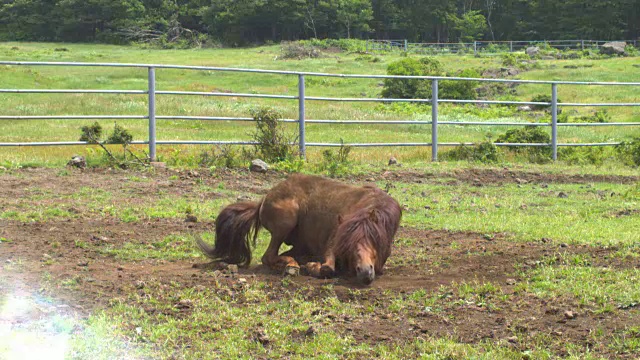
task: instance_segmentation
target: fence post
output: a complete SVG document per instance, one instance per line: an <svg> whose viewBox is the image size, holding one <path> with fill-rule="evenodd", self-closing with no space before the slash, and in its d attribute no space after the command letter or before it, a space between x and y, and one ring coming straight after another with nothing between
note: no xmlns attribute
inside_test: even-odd
<svg viewBox="0 0 640 360"><path fill-rule="evenodd" d="M581 40L581 50L584 50L584 40Z"/></svg>
<svg viewBox="0 0 640 360"><path fill-rule="evenodd" d="M148 67L148 102L149 138L148 142L149 152L149 160L152 162L156 160L156 114L155 93L156 89L155 82L155 67Z"/></svg>
<svg viewBox="0 0 640 360"><path fill-rule="evenodd" d="M473 45L474 49L474 55L477 55L477 41L474 41Z"/></svg>
<svg viewBox="0 0 640 360"><path fill-rule="evenodd" d="M304 75L299 74L298 94L299 102L299 146L300 156L304 159L306 159L306 152L305 129L305 82Z"/></svg>
<svg viewBox="0 0 640 360"><path fill-rule="evenodd" d="M510 41L510 52L513 52L513 41Z"/></svg>
<svg viewBox="0 0 640 360"><path fill-rule="evenodd" d="M438 80L433 78L432 83L432 136L432 161L438 161Z"/></svg>
<svg viewBox="0 0 640 360"><path fill-rule="evenodd" d="M408 40L406 39L404 39L404 51L407 52L408 52Z"/></svg>
<svg viewBox="0 0 640 360"><path fill-rule="evenodd" d="M558 145L557 138L557 120L558 110L557 103L558 105L557 87L557 83L552 83L552 102L551 106L552 122L552 145L551 143L552 149L552 157L553 161L557 161L557 149Z"/></svg>

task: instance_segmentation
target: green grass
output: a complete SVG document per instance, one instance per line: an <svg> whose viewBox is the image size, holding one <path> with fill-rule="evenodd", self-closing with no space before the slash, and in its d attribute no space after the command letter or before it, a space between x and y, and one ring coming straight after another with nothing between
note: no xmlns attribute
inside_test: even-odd
<svg viewBox="0 0 640 360"><path fill-rule="evenodd" d="M635 209L640 207L640 199L635 194L636 185L598 184L591 186L575 184L551 184L544 188L537 185L514 185L476 187L464 184L453 186L449 185L417 184L408 185L400 183L390 192L402 204L406 204L409 209L402 217L405 225L423 228L447 229L457 231L472 231L482 233L504 233L519 241L531 241L546 238L559 243L564 242L596 245L633 245L637 239L637 229L638 215L616 216L626 208ZM566 193L568 198L558 198L560 192Z"/></svg>
<svg viewBox="0 0 640 360"><path fill-rule="evenodd" d="M354 74L359 73L384 74L389 63L400 58L399 55L381 55L382 62L372 63L355 60L360 55L342 53L316 59L283 61L274 59L279 53L279 46L244 49L155 50L103 45L64 44L68 52L53 51L59 44L23 43L0 43L0 60L111 62L132 62L219 66ZM4 88L146 89L146 69L36 67L5 66L0 68ZM0 94L4 115L80 115L84 114L145 115L147 110L146 95L118 95ZM297 95L297 78L293 76L159 69L157 75L158 90L221 91ZM539 67L518 76L524 79L598 81L640 81L640 74L628 70L637 58L603 60L573 60L541 61ZM251 109L261 105L276 106L288 118L297 118L297 101L165 96L158 96L157 115L248 116ZM307 130L307 142L400 142L430 142L430 126L411 125L391 126L309 124ZM386 107L373 103L341 103L308 101L307 119L393 119L430 120L429 106ZM74 141L79 137L79 128L92 122L82 120L0 121L0 142L33 141ZM158 120L158 140L194 139L247 140L253 125L249 123ZM381 89L379 79L349 79L308 77L306 96L357 97L378 97ZM637 87L620 87L568 86L560 86L559 95L564 102L636 102ZM0 159L9 164L35 161L46 166L57 166L66 162L72 153L88 154L86 146L53 149L31 148L18 149L0 149ZM572 127L559 130L560 142L587 142L620 141L631 135L639 135L638 130L615 127ZM531 121L512 111L467 109L441 104L441 120L468 121ZM506 131L510 127L454 126L440 126L439 137L442 142L478 142ZM443 61L446 70L451 72L471 67L484 69L501 67L501 60L494 57L453 56ZM358 150L355 156L360 159L384 159L391 152L407 157L404 162L427 158L429 149L401 149ZM638 121L640 111L637 107L611 108L612 121ZM118 120L120 124L131 130L135 140L146 140L147 126L144 120ZM516 98L527 101L534 95L550 92L550 86L522 85L517 88ZM565 69L564 65L584 65L595 65L591 68ZM586 114L595 110L588 108L564 109ZM161 146L160 155L166 157L169 151ZM318 149L310 149L311 157L317 156ZM106 127L111 126L111 121L100 121Z"/></svg>

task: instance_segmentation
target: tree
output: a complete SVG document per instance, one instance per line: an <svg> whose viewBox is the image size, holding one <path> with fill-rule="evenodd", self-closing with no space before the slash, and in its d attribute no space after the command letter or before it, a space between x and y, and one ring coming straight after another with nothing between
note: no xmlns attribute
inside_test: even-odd
<svg viewBox="0 0 640 360"><path fill-rule="evenodd" d="M454 25L455 30L460 33L460 41L465 42L471 42L475 40L481 39L487 28L486 18L477 10L475 11L470 11L466 13L460 18L454 15L450 15L449 19Z"/></svg>
<svg viewBox="0 0 640 360"><path fill-rule="evenodd" d="M371 0L337 0L337 20L346 30L347 38L351 38L352 30L358 32L368 32L371 30L368 23L373 19L373 11L371 7Z"/></svg>

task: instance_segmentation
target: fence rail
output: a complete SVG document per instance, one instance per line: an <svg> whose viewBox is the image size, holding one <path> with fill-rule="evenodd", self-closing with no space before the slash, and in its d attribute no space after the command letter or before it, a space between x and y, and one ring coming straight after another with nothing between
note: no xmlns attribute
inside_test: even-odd
<svg viewBox="0 0 640 360"><path fill-rule="evenodd" d="M432 161L438 161L438 146L450 146L473 145L473 143L438 143L438 126L464 125L493 126L551 126L551 143L495 143L496 146L518 146L551 147L553 160L557 159L557 147L574 146L612 146L620 144L615 142L599 143L558 143L558 127L571 126L640 126L640 122L606 123L558 123L558 108L566 106L640 106L640 103L559 103L557 93L559 85L600 86L640 86L640 82L594 82L467 78L457 77L408 76L349 74L337 74L251 69L153 64L46 62L0 61L0 65L17 66L47 66L145 68L148 72L148 87L144 90L59 89L0 89L0 93L13 93L112 94L123 94L148 95L148 114L141 115L0 115L0 120L49 120L53 119L74 120L99 119L141 119L148 120L148 141L133 141L133 144L148 144L150 161L156 160L156 146L184 144L191 145L203 144L254 145L252 141L158 140L156 136L156 121L162 120L255 121L248 117L186 116L168 115L156 115L156 99L158 95L233 97L262 98L286 100L298 100L298 119L282 119L282 122L297 123L299 127L298 144L301 156L305 156L307 146L326 147L335 147L346 145L357 147L394 147L417 146L432 148ZM217 71L274 74L286 76L298 76L298 95L292 95L175 91L157 91L156 86L156 73L157 69L176 69L200 71ZM306 96L305 77L324 77L380 79L424 79L432 82L432 99L350 98L318 97ZM306 142L306 124L337 124L420 125L431 126L431 142L391 143L350 143L352 144ZM338 120L306 119L306 101L373 102L415 102L430 103L432 109L432 121L402 120ZM438 93L440 80L460 81L495 82L550 85L551 102L543 102L440 99ZM506 104L511 105L536 105L551 106L551 123L513 122L477 122L439 121L438 103ZM0 147L21 146L47 146L84 145L89 143L81 141L69 141L67 142L24 142L0 143Z"/></svg>
<svg viewBox="0 0 640 360"><path fill-rule="evenodd" d="M450 43L446 42L424 43L412 43L405 39L403 40L366 40L366 51L376 51L385 52L400 51L418 53L448 54L467 53L472 53L476 54L481 53L492 54L519 51L531 46L538 46L542 45L561 50L583 50L591 48L599 48L603 45L612 41L602 40L553 40L531 41L482 41ZM619 40L637 48L640 47L640 41L636 40Z"/></svg>

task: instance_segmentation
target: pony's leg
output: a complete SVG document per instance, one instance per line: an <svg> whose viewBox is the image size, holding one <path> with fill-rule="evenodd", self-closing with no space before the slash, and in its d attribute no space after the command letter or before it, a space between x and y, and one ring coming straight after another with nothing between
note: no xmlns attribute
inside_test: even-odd
<svg viewBox="0 0 640 360"><path fill-rule="evenodd" d="M332 251L326 255L323 263L317 262L309 262L304 266L309 275L314 277L323 278L331 278L335 276L335 257Z"/></svg>
<svg viewBox="0 0 640 360"><path fill-rule="evenodd" d="M335 276L335 256L332 250L325 257L325 261L322 265L320 269L320 277L325 278L331 278Z"/></svg>
<svg viewBox="0 0 640 360"><path fill-rule="evenodd" d="M260 212L260 220L262 224L271 234L271 241L262 259L263 264L277 270L289 268L299 269L299 265L293 257L288 254L278 255L279 250L281 246L297 225L297 215L299 207L296 201L292 199L284 199L271 202L265 202Z"/></svg>

